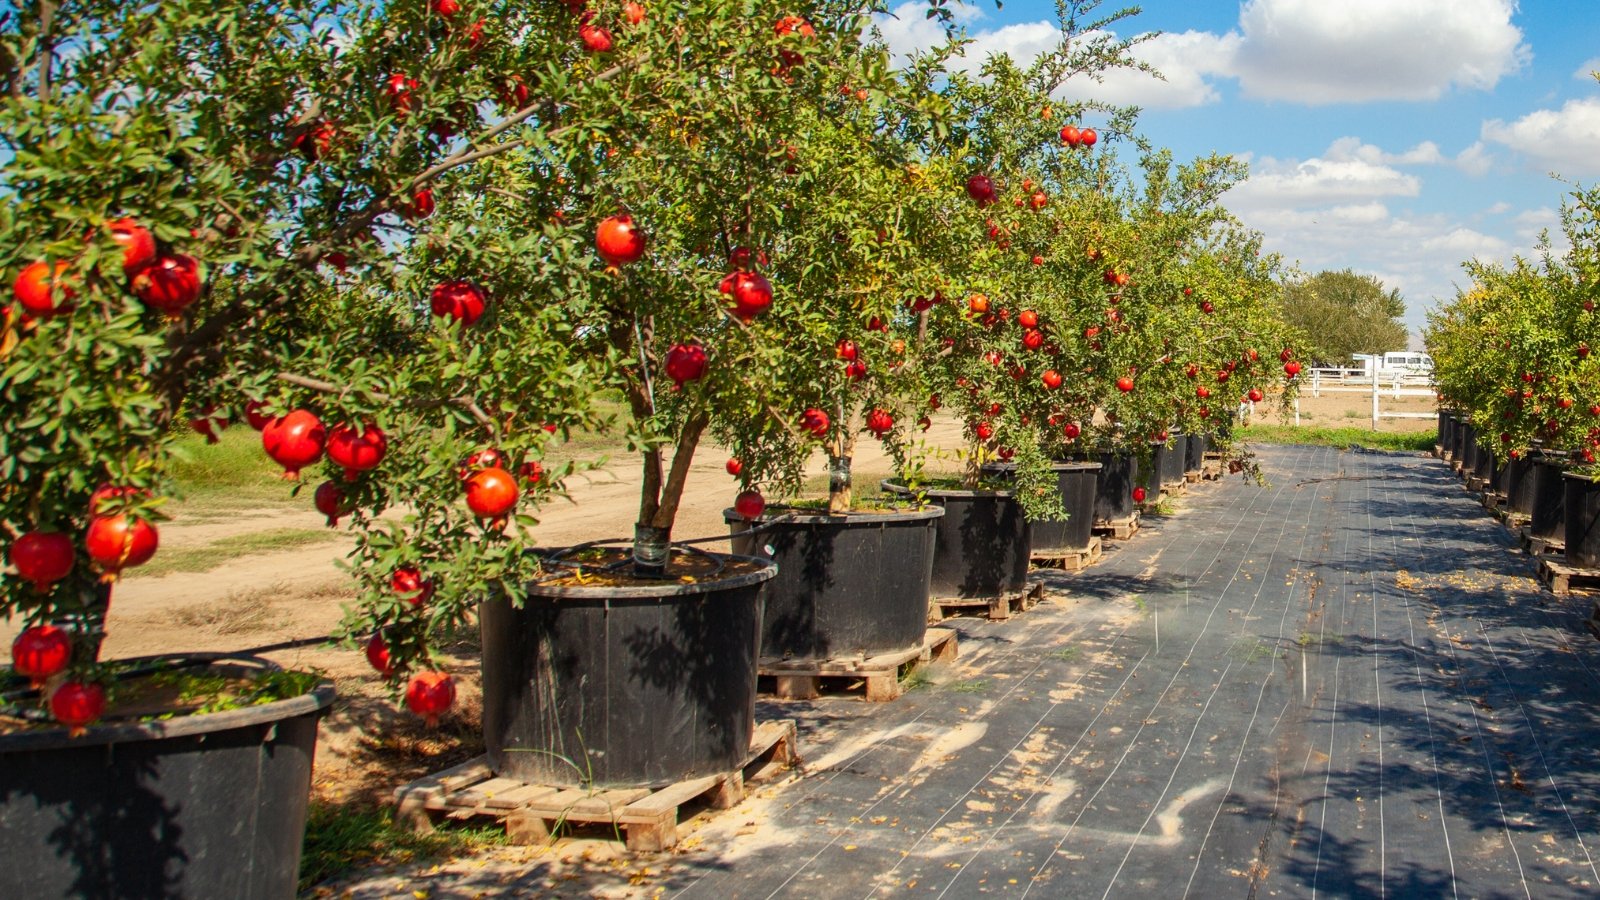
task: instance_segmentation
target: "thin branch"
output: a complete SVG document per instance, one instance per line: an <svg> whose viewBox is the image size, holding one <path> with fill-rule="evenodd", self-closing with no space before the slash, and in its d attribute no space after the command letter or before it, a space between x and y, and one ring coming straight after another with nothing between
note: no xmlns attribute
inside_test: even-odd
<svg viewBox="0 0 1600 900"><path fill-rule="evenodd" d="M459 396L448 398L432 398L408 400L399 405L414 409L429 409L444 406L454 406L467 412L488 431L492 440L497 431L497 424L480 406L475 398L468 396ZM322 393L343 395L349 391L348 387L324 380L287 372L281 372L276 375L277 379L286 383ZM394 403L392 396L383 392L365 391L366 396L376 403Z"/></svg>

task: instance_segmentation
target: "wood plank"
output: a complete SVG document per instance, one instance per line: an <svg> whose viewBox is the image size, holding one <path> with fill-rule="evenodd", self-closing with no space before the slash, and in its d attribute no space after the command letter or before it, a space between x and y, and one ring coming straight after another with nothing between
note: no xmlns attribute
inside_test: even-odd
<svg viewBox="0 0 1600 900"><path fill-rule="evenodd" d="M486 802L486 807L498 809L515 809L526 805L539 798L557 793L558 789L553 787L523 784L519 788L499 794Z"/></svg>
<svg viewBox="0 0 1600 900"><path fill-rule="evenodd" d="M523 782L516 779L501 777L495 777L473 784L451 795L449 799L450 806L479 806L486 805L496 796L525 786Z"/></svg>
<svg viewBox="0 0 1600 900"><path fill-rule="evenodd" d="M644 818L651 817L676 808L686 802L695 798L716 786L726 775L718 774L675 783L652 794L628 804L624 812L626 816Z"/></svg>

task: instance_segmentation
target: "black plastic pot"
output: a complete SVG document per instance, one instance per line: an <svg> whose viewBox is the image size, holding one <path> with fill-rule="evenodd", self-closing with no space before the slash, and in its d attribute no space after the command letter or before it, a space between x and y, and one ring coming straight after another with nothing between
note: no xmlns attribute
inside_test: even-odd
<svg viewBox="0 0 1600 900"><path fill-rule="evenodd" d="M1203 471L1205 453L1210 449L1210 440L1208 435L1189 435L1185 445L1184 470L1186 475Z"/></svg>
<svg viewBox="0 0 1600 900"><path fill-rule="evenodd" d="M1098 461L1101 467L1097 479L1092 525L1104 525L1114 522L1125 521L1134 515L1138 507L1132 497L1132 490L1140 484L1141 467L1138 458L1128 451L1108 451L1083 456L1083 461Z"/></svg>
<svg viewBox="0 0 1600 900"><path fill-rule="evenodd" d="M540 784L607 787L655 787L740 766L752 739L761 621L761 587L778 569L770 561L743 557L720 558L757 566L754 570L689 583L667 582L624 587L528 585L520 610L503 597L486 601L480 607L484 704L483 729L490 766L496 774Z"/></svg>
<svg viewBox="0 0 1600 900"><path fill-rule="evenodd" d="M928 500L945 508L945 515L937 520L933 568L930 580L930 597L976 599L1008 596L1024 592L1030 562L1031 530L1022 508L1008 490L923 490ZM882 487L888 492L909 496L911 492L902 485L885 480Z"/></svg>
<svg viewBox="0 0 1600 900"><path fill-rule="evenodd" d="M1451 442L1450 449L1452 462L1459 464L1463 459L1468 443L1468 437L1470 426L1464 419L1457 419L1452 422L1451 433Z"/></svg>
<svg viewBox="0 0 1600 900"><path fill-rule="evenodd" d="M1454 412L1442 409L1437 413L1437 435L1436 442L1443 450L1448 451L1451 446L1451 431L1454 418Z"/></svg>
<svg viewBox="0 0 1600 900"><path fill-rule="evenodd" d="M1504 508L1510 512L1528 516L1532 507L1534 482L1530 477L1533 467L1533 460L1525 455L1518 458L1508 460L1501 470L1496 483L1496 490L1505 497Z"/></svg>
<svg viewBox="0 0 1600 900"><path fill-rule="evenodd" d="M1175 485L1185 481L1184 474L1187 454L1188 436L1183 434L1172 434L1168 443L1155 447L1155 466L1161 471L1161 485Z"/></svg>
<svg viewBox="0 0 1600 900"><path fill-rule="evenodd" d="M732 533L732 551L744 556L769 556L779 566L776 576L764 586L765 604L759 655L765 658L819 659L852 654L871 655L922 646L925 635L937 520L946 514L943 507L932 506L918 510L852 513L847 515L796 514L772 507L759 523L762 530L751 533L751 523L728 510L723 513Z"/></svg>
<svg viewBox="0 0 1600 900"><path fill-rule="evenodd" d="M1464 431L1462 453L1458 458L1462 464L1458 474L1464 481L1475 473L1478 465L1479 457L1482 451L1477 442L1476 430L1469 424Z"/></svg>
<svg viewBox="0 0 1600 900"><path fill-rule="evenodd" d="M1092 540L1097 491L1102 464L1097 462L1059 461L1051 464L1057 483L1057 487L1067 518L1063 520L1037 519L1030 521L1031 555L1061 555L1087 550ZM985 466L985 470L1005 478L1015 468L1010 463Z"/></svg>
<svg viewBox="0 0 1600 900"><path fill-rule="evenodd" d="M1472 475L1477 478L1482 479L1492 484L1497 479L1499 465L1492 450L1480 446L1474 459Z"/></svg>
<svg viewBox="0 0 1600 900"><path fill-rule="evenodd" d="M1564 535L1566 559L1571 565L1588 568L1600 567L1600 483L1587 475L1564 472Z"/></svg>
<svg viewBox="0 0 1600 900"><path fill-rule="evenodd" d="M311 694L258 706L159 721L102 724L75 738L61 728L0 735L0 860L0 898L96 897L293 898L296 893L318 723L334 699L334 687L324 681ZM210 664L215 674L243 674L276 667L261 659L238 657Z"/></svg>
<svg viewBox="0 0 1600 900"><path fill-rule="evenodd" d="M1565 486L1563 482L1567 463L1558 457L1541 455L1533 459L1533 466L1527 478L1533 481L1530 511L1529 532L1531 536L1548 541L1561 542L1565 540L1566 525L1565 518Z"/></svg>

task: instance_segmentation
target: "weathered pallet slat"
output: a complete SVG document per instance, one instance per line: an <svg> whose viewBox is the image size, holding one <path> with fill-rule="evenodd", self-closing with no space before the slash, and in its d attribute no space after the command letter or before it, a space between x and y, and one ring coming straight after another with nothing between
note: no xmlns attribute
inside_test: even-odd
<svg viewBox="0 0 1600 900"><path fill-rule="evenodd" d="M1087 547L1075 550L1055 549L1035 549L1031 555L1031 562L1035 567L1062 569L1077 572L1099 561L1103 557L1102 537L1093 535Z"/></svg>
<svg viewBox="0 0 1600 900"><path fill-rule="evenodd" d="M930 614L937 614L937 621L951 614L949 610L963 610L980 609L985 611L990 620L1007 620L1015 613L1024 612L1036 605L1042 597L1042 584L1031 584L1021 593L985 598L934 598L930 600Z"/></svg>
<svg viewBox="0 0 1600 900"><path fill-rule="evenodd" d="M885 702L901 696L900 680L903 667L915 667L926 663L954 661L958 653L956 632L950 629L928 628L922 646L903 651L866 657L859 656L814 660L767 659L760 662L758 668L762 688L768 688L767 681L771 680L770 690L780 699L813 699L821 695L826 682L846 681L845 688L865 687L864 699L870 702Z"/></svg>

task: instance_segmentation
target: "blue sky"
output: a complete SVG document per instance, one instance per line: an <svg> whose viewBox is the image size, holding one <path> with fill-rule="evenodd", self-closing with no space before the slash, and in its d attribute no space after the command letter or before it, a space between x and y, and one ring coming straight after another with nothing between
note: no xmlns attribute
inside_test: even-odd
<svg viewBox="0 0 1600 900"><path fill-rule="evenodd" d="M1267 245L1307 272L1346 267L1379 277L1406 297L1408 324L1418 330L1437 298L1449 299L1464 278L1459 264L1469 258L1503 260L1532 251L1541 228L1557 229L1559 207L1573 186L1600 181L1600 84L1586 73L1600 69L1600 3L1496 0L1146 0L1140 15L1117 24L1118 34L1163 33L1137 51L1167 76L1165 83L1127 72L1102 84L1068 84L1066 97L1089 95L1142 106L1141 130L1183 160L1217 151L1249 161L1252 179L1225 197L1225 205L1266 236ZM1054 2L1013 0L997 11L989 1L961 8L958 14L975 43L971 58L999 49L1027 57L1056 41ZM912 2L899 21L884 20L883 31L896 51L928 44L936 38L922 18L923 4ZM1109 0L1102 12L1123 7Z"/></svg>

